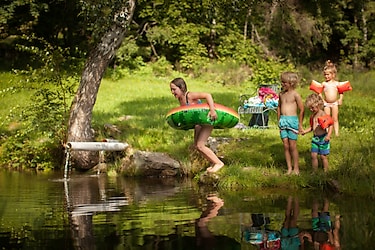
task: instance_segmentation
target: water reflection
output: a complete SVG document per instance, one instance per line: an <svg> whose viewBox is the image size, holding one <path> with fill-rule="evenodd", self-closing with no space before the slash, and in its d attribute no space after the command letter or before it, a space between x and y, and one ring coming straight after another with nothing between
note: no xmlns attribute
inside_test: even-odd
<svg viewBox="0 0 375 250"><path fill-rule="evenodd" d="M281 230L281 243L282 249L288 249L292 250L294 249L298 249L301 244L299 230L297 223L299 217L300 209L299 203L299 199L300 198L296 197L289 196L287 200L287 203L285 211L285 218L282 229Z"/></svg>
<svg viewBox="0 0 375 250"><path fill-rule="evenodd" d="M305 241L309 242L313 247L314 249L331 250L341 250L340 235L340 231L341 223L340 221L341 217L339 214L335 214L333 222L331 219L331 215L329 211L329 202L328 198L323 198L323 205L320 204L317 199L313 199L311 218L311 230L308 230L301 232L302 244L302 249L305 249ZM320 205L323 207L319 210Z"/></svg>
<svg viewBox="0 0 375 250"><path fill-rule="evenodd" d="M203 212L200 217L196 222L196 228L197 246L202 248L203 249L214 249L216 244L215 240L215 236L210 231L208 227L208 223L210 219L217 216L220 209L224 205L224 201L218 197L217 196L216 194L211 194L213 195L208 195L207 200L208 202L207 207Z"/></svg>
<svg viewBox="0 0 375 250"><path fill-rule="evenodd" d="M103 175L97 175L99 176L85 177L77 177L68 179L64 179L64 188L68 213L72 234L73 244L76 249L96 249L93 228L93 216L98 213L108 213L120 211L120 207L128 204L126 196L115 196L111 197L107 195L107 177Z"/></svg>
<svg viewBox="0 0 375 250"><path fill-rule="evenodd" d="M245 241L251 244L259 249L269 249L276 250L280 249L281 245L281 236L279 231L270 228L270 218L264 214L260 214L252 213L251 216L251 222L252 222L250 226L245 228L244 233L243 231Z"/></svg>
<svg viewBox="0 0 375 250"><path fill-rule="evenodd" d="M205 187L196 185L194 181L173 179L147 179L135 180L120 177L73 175L66 181L61 173L50 175L39 175L20 173L8 173L0 172L0 249L185 249L241 249L245 250L262 249L298 249L296 241L300 240L300 249L317 249L325 247L331 249L372 249L373 231L375 227L374 202L370 200L359 200L352 197L333 196L311 192L300 192L283 194L278 191L258 190L231 191Z"/></svg>

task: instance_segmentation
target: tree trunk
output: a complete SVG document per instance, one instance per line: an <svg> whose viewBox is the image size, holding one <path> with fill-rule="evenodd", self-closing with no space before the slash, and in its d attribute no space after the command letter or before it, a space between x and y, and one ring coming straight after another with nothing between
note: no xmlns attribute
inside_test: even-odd
<svg viewBox="0 0 375 250"><path fill-rule="evenodd" d="M70 113L67 142L87 142L95 140L95 134L91 126L93 108L96 101L98 91L105 71L111 61L114 57L123 40L125 34L132 19L135 8L135 0L125 0L121 9L114 18L114 23L107 33L106 32L99 43L90 54L85 64L81 78L79 87L73 101ZM98 164L98 152L88 151L72 151L70 155L70 164L74 167L80 169L89 169Z"/></svg>
<svg viewBox="0 0 375 250"><path fill-rule="evenodd" d="M358 68L359 64L358 55L359 57L359 42L358 38L355 38L354 40L353 57L353 68L356 69ZM354 15L354 23L357 28L358 26L358 20L356 15Z"/></svg>
<svg viewBox="0 0 375 250"><path fill-rule="evenodd" d="M251 16L252 11L251 6L252 5L250 5L247 12L245 19L244 30L244 41L248 40L247 39L247 37L248 27L249 19ZM251 38L252 40L252 37Z"/></svg>
<svg viewBox="0 0 375 250"><path fill-rule="evenodd" d="M361 10L362 24L363 41L362 45L365 49L367 47L368 43L368 32L367 19L364 7L362 6ZM369 61L368 58L364 58L365 66L366 67L370 66L369 65Z"/></svg>

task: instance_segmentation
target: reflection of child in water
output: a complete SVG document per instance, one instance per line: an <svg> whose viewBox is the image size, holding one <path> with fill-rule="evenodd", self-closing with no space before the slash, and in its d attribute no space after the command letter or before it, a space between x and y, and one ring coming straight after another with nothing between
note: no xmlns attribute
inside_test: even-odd
<svg viewBox="0 0 375 250"><path fill-rule="evenodd" d="M294 249L298 250L301 243L300 239L299 238L299 230L297 226L297 221L299 214L300 209L299 208L299 202L298 198L294 198L294 205L293 203L293 199L292 197L288 197L287 205L286 207L285 214L285 218L282 229L281 230L281 245L282 249L294 250Z"/></svg>
<svg viewBox="0 0 375 250"><path fill-rule="evenodd" d="M208 204L207 209L203 212L201 216L196 222L197 244L199 246L204 246L205 249L213 249L215 244L214 240L215 240L214 236L212 234L209 230L207 224L210 219L216 216L217 216L218 212L223 205L224 205L224 201L215 195L211 196L207 196L207 200L211 202Z"/></svg>
<svg viewBox="0 0 375 250"><path fill-rule="evenodd" d="M340 215L335 215L335 220L333 226L332 224L329 211L329 201L325 198L322 211L319 212L319 203L315 200L313 204L312 211L312 234L304 233L302 241L306 238L311 242L313 242L314 246L314 250L339 250L341 249L339 237L340 221Z"/></svg>

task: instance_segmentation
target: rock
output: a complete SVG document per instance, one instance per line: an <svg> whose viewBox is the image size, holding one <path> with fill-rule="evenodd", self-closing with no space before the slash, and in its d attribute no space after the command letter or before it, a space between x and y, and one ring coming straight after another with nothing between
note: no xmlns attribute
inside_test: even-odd
<svg viewBox="0 0 375 250"><path fill-rule="evenodd" d="M116 125L110 124L104 124L104 129L106 136L108 136L114 138L118 137L122 132Z"/></svg>
<svg viewBox="0 0 375 250"><path fill-rule="evenodd" d="M339 182L336 180L332 179L327 181L327 185L328 189L336 193L340 193L342 192Z"/></svg>
<svg viewBox="0 0 375 250"><path fill-rule="evenodd" d="M219 177L220 176L215 173L211 173L205 172L200 175L199 182L202 184L214 185L214 186L218 183Z"/></svg>
<svg viewBox="0 0 375 250"><path fill-rule="evenodd" d="M234 138L218 137L209 137L207 142L207 146L216 154L218 153L218 147L223 144L225 143L229 143Z"/></svg>
<svg viewBox="0 0 375 250"><path fill-rule="evenodd" d="M124 160L121 166L123 172L133 175L147 176L160 177L171 177L179 175L181 168L181 164L177 161L172 158L166 153L154 152L139 151L135 151L134 153Z"/></svg>
<svg viewBox="0 0 375 250"><path fill-rule="evenodd" d="M108 167L106 163L102 162L98 164L91 169L90 170L89 172L99 174L103 173L107 173L107 169Z"/></svg>
<svg viewBox="0 0 375 250"><path fill-rule="evenodd" d="M121 129L120 131L117 126L112 124L104 124L104 126L105 130L115 134L119 134L121 133Z"/></svg>

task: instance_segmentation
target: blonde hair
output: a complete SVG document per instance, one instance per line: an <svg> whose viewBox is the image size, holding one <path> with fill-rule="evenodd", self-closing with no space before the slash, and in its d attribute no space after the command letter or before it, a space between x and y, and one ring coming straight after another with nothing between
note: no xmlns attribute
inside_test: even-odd
<svg viewBox="0 0 375 250"><path fill-rule="evenodd" d="M324 67L323 72L329 72L335 75L335 77L337 73L337 69L335 65L331 60L327 60Z"/></svg>
<svg viewBox="0 0 375 250"><path fill-rule="evenodd" d="M281 75L280 79L282 82L291 84L291 86L293 89L296 88L299 81L298 76L296 73L292 72L283 72Z"/></svg>
<svg viewBox="0 0 375 250"><path fill-rule="evenodd" d="M313 107L318 106L320 110L324 108L324 102L321 96L320 96L316 93L311 93L306 99L305 103L306 107L310 108Z"/></svg>

